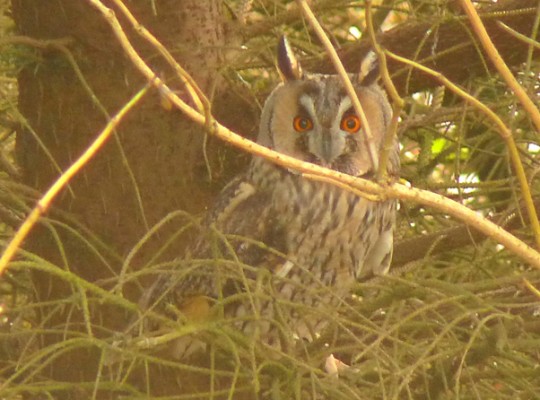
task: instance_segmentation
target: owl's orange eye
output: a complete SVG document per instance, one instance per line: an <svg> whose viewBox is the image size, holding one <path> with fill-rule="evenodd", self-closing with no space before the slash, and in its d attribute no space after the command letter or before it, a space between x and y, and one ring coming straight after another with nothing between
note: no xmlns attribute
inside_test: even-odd
<svg viewBox="0 0 540 400"><path fill-rule="evenodd" d="M313 123L311 119L307 117L300 116L296 116L293 121L293 128L298 132L302 133L312 129L313 127Z"/></svg>
<svg viewBox="0 0 540 400"><path fill-rule="evenodd" d="M340 128L345 131L349 133L353 134L359 131L361 127L361 122L358 116L354 114L350 114L343 117L340 124Z"/></svg>

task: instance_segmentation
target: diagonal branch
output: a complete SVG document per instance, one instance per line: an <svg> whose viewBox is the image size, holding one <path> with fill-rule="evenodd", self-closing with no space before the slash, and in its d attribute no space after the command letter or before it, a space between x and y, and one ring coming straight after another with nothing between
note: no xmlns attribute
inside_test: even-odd
<svg viewBox="0 0 540 400"><path fill-rule="evenodd" d="M471 229L468 225L461 224L457 226L438 231L430 234L417 236L397 241L394 246L394 254L392 262L392 269L398 268L412 262L420 260L426 257L440 254L455 250L466 246L477 245L490 238L478 230ZM526 211L524 206L517 210L511 213L503 212L488 219L504 227L508 231L513 232L522 227L522 220L520 216ZM540 198L536 198L534 204L538 209L540 206Z"/></svg>

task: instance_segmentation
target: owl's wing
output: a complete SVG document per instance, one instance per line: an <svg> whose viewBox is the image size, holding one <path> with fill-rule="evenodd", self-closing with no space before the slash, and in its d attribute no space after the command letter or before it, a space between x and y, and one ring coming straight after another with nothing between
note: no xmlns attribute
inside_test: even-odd
<svg viewBox="0 0 540 400"><path fill-rule="evenodd" d="M221 279L219 286L216 282L227 273L225 260L238 260L241 264L253 267L242 274L246 275L254 274L257 268L275 269L285 262L283 255L286 251L283 227L278 223L279 217L272 212L270 195L259 191L245 176L241 175L229 183L222 191L201 225L201 233L193 245L187 260L179 260L182 266L160 276L141 298L138 305L144 310L163 304L174 304L182 313L191 318L197 318L191 314L200 314L199 310L201 303L203 310L207 308L207 301L198 301L202 298L217 298L220 291L223 296L229 296L244 289L239 279ZM196 310L192 312L186 308Z"/></svg>
<svg viewBox="0 0 540 400"><path fill-rule="evenodd" d="M227 250L222 250L223 255L227 258L238 258L242 263L252 266L272 268L277 263L283 262L283 258L279 254L284 255L287 251L283 225L279 221L279 217L273 210L271 204L271 197L269 193L262 192L243 175L234 180L225 187L219 196L213 208L209 213L204 224L206 230L213 230L223 236L217 241L227 241ZM198 257L211 257L217 254L210 254L217 249L211 246L211 239L206 235L199 242L193 256Z"/></svg>
<svg viewBox="0 0 540 400"><path fill-rule="evenodd" d="M383 275L387 273L391 264L393 252L393 237L396 218L395 212L397 205L395 201L391 200L379 205L381 212L379 213L380 221L380 231L366 257L361 274L365 277L376 275Z"/></svg>
<svg viewBox="0 0 540 400"><path fill-rule="evenodd" d="M393 229L389 229L382 232L368 254L365 262L364 269L368 274L372 273L375 275L383 275L387 273L390 267L393 251Z"/></svg>

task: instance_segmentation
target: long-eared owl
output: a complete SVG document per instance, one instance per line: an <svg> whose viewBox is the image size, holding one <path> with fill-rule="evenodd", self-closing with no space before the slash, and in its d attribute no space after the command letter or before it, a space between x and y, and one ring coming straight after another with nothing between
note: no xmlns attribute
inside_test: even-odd
<svg viewBox="0 0 540 400"><path fill-rule="evenodd" d="M386 273L391 261L396 204L394 200L372 201L330 184L308 179L297 172L277 165L265 159L254 157L247 171L227 185L201 226L203 232L186 260L172 273L161 277L143 297L143 308L174 309L173 314L187 324L210 319L239 330L264 345L281 348L289 346L299 339L312 339L328 322L333 310L349 295L355 282L366 275ZM309 74L303 72L286 40L282 39L278 48L278 65L283 81L271 93L263 108L257 142L284 154L357 177L371 179L376 173L371 161L362 124L338 75ZM371 58L363 63L359 73L350 76L372 132L375 148L380 152L391 118L391 109L384 92L375 82L377 75L375 63ZM397 140L390 151L387 171L391 179L397 176L399 169L398 146ZM176 349L178 357L189 353L195 339L190 335L181 339Z"/></svg>

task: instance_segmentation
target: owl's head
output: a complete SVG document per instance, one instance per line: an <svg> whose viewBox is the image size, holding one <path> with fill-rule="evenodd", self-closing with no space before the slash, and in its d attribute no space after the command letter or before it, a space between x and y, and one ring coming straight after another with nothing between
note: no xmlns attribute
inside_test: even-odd
<svg viewBox="0 0 540 400"><path fill-rule="evenodd" d="M284 81L275 88L264 105L259 133L258 142L272 149L293 157L355 176L368 176L374 173L369 155L365 136L361 121L354 110L353 105L339 77L335 75L312 74L303 72L286 39L282 38L278 47L278 68ZM362 65L358 74L350 76L374 137L376 149L380 151L385 133L390 123L392 112L384 91L375 83L377 75L374 57L369 57ZM391 155L391 165L395 156Z"/></svg>

